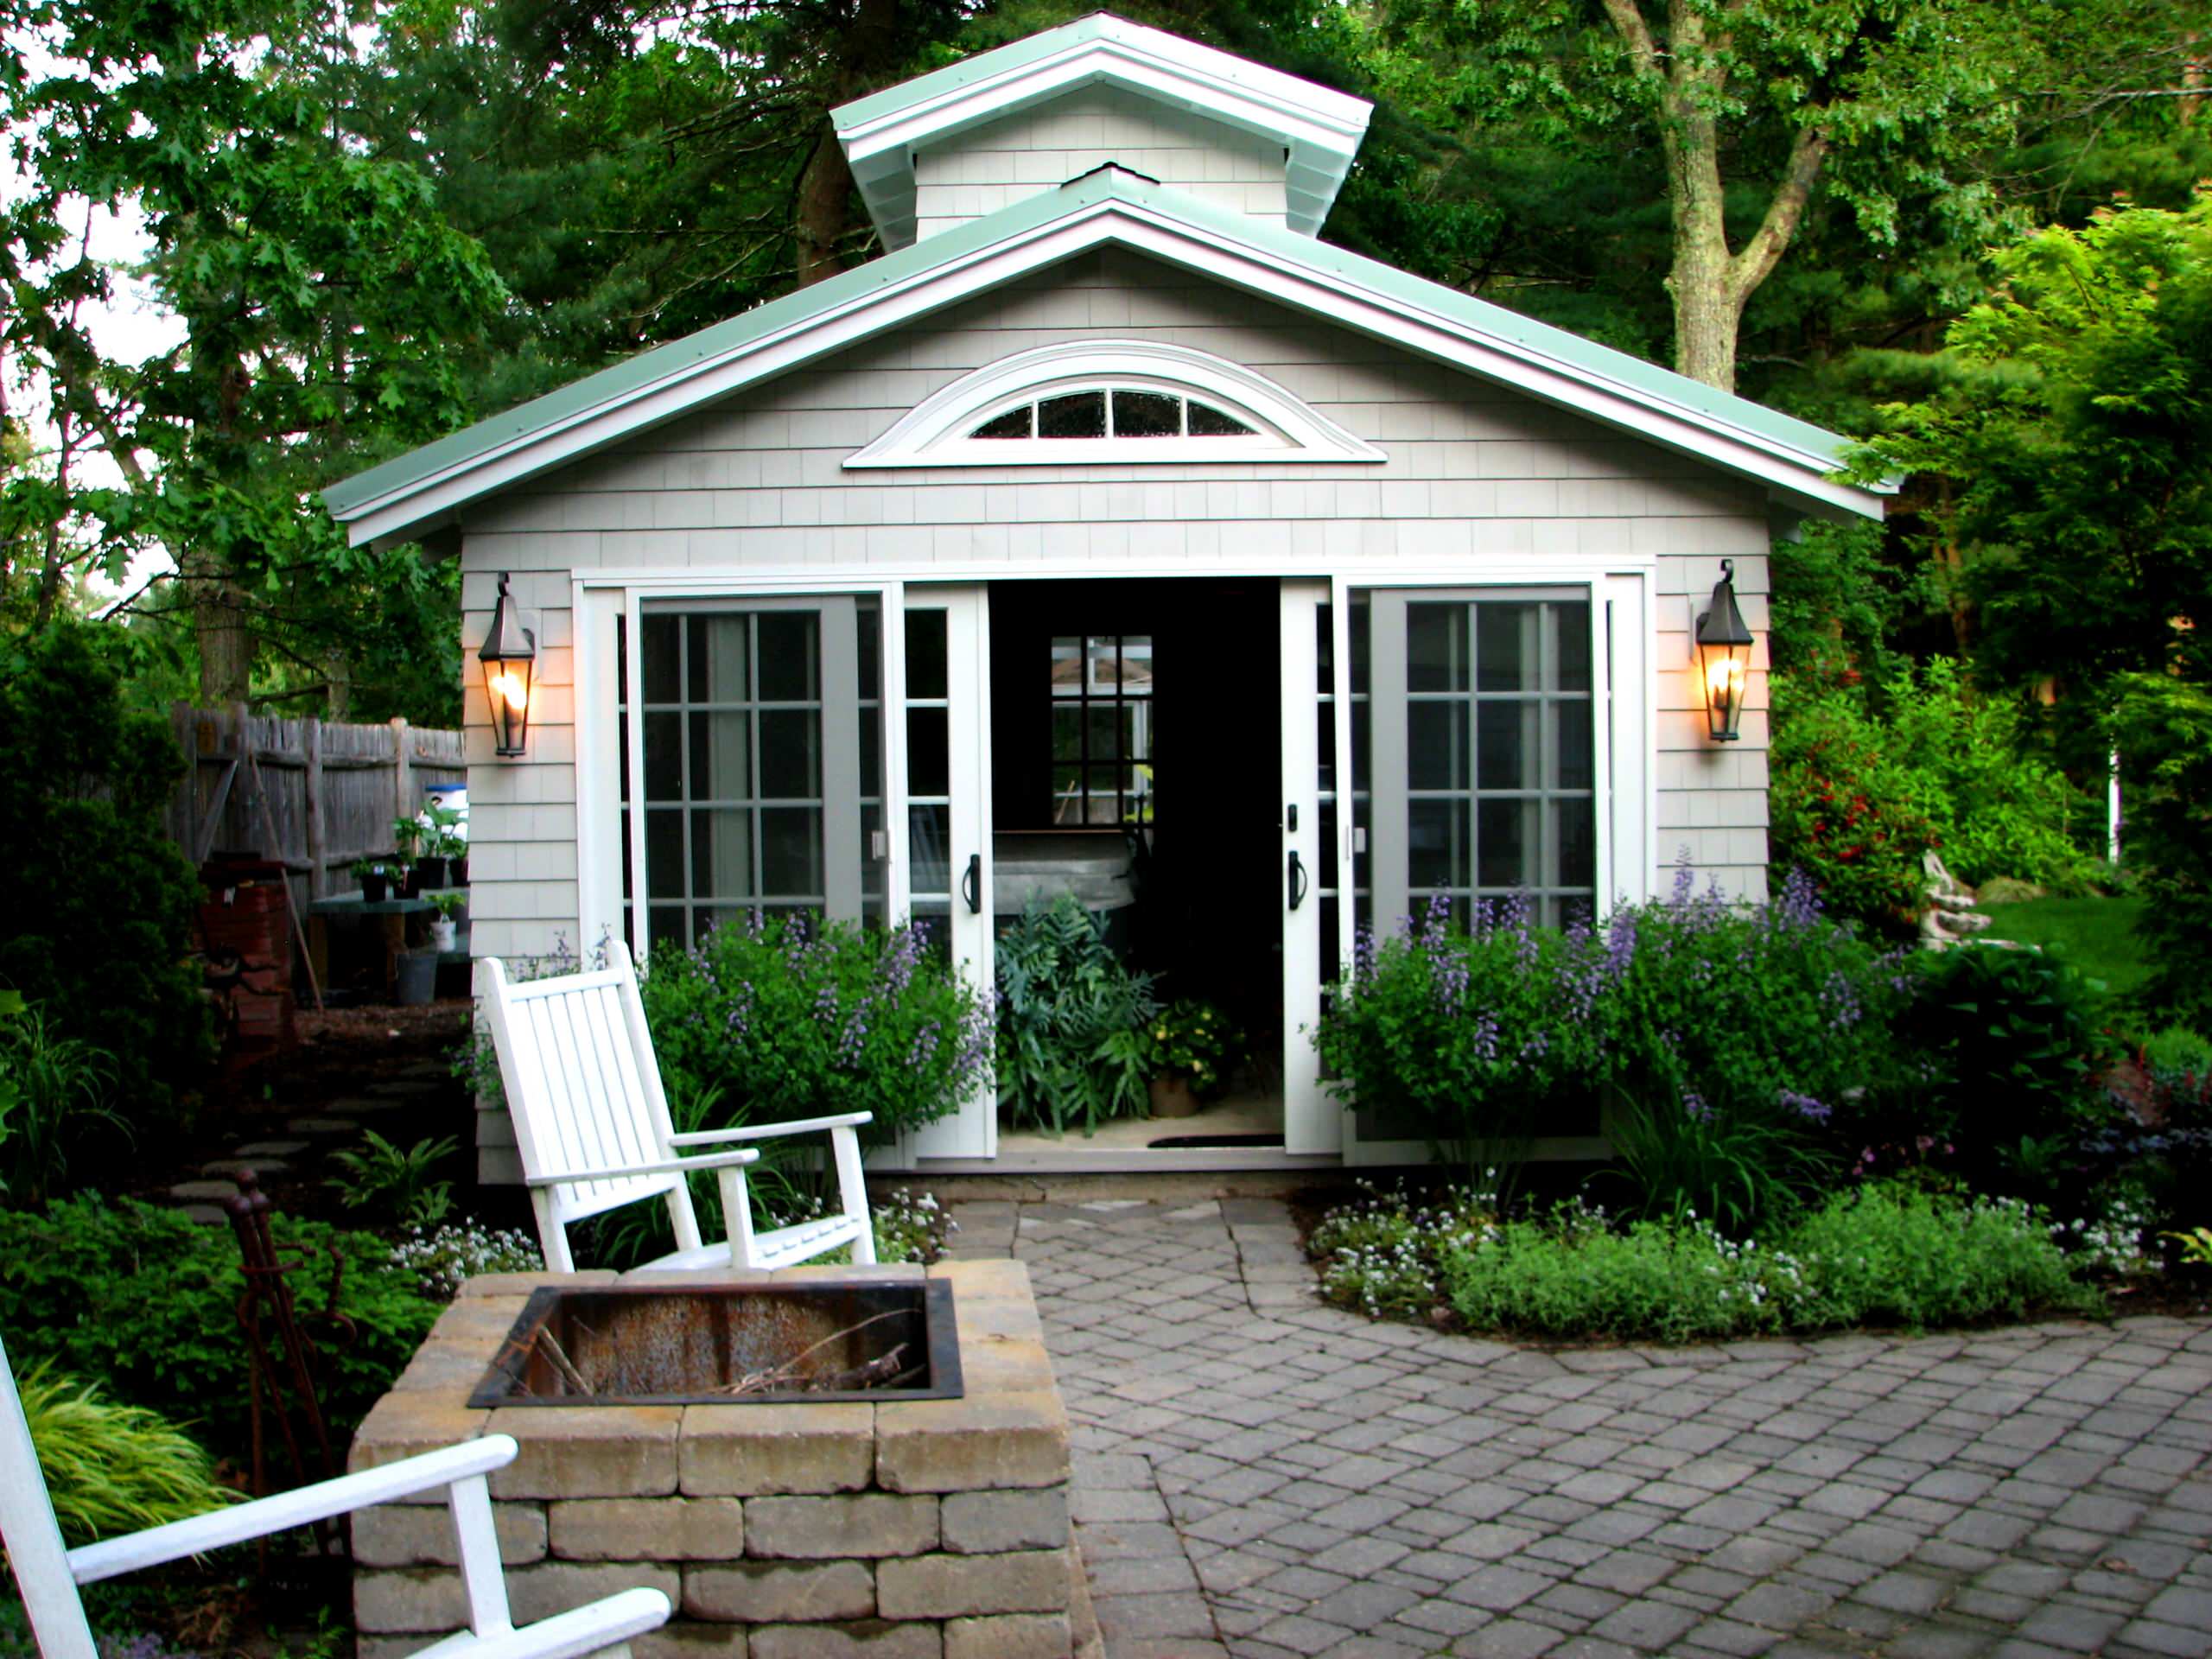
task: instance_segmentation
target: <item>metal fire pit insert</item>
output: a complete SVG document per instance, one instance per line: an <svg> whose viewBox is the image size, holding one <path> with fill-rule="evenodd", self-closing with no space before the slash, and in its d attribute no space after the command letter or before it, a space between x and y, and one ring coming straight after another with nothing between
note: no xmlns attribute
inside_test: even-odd
<svg viewBox="0 0 2212 1659"><path fill-rule="evenodd" d="M473 1408L593 1404L723 1404L912 1401L961 1398L963 1393L950 1282L936 1278L926 1281L838 1281L684 1288L665 1285L543 1287L533 1293L468 1402ZM878 1363L903 1344L895 1382L857 1389L768 1388L741 1394L729 1391L741 1379L796 1363L808 1376L834 1376Z"/></svg>

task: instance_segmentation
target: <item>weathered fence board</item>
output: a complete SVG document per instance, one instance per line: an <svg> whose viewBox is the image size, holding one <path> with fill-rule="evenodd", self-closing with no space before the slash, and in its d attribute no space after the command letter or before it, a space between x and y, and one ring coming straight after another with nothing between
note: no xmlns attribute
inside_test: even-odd
<svg viewBox="0 0 2212 1659"><path fill-rule="evenodd" d="M197 862L215 849L254 851L308 877L306 898L320 898L345 888L353 861L393 851L393 818L420 810L428 785L466 781L462 734L454 730L412 728L401 719L378 726L252 715L240 704L226 709L199 709L181 702L173 708L173 726L188 768L172 797L167 820L170 838Z"/></svg>

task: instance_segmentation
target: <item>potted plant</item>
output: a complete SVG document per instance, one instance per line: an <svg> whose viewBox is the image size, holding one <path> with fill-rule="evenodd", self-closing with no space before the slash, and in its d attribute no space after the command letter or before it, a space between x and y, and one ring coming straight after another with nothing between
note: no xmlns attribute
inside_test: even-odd
<svg viewBox="0 0 2212 1659"><path fill-rule="evenodd" d="M426 821L425 852L445 861L446 880L453 887L465 887L467 882L467 866L468 849L466 817L461 810L452 805L441 795L432 794L422 817Z"/></svg>
<svg viewBox="0 0 2212 1659"><path fill-rule="evenodd" d="M1154 1116L1181 1117L1195 1114L1201 1100L1218 1095L1226 1087L1228 1066L1240 1038L1219 1008L1198 1000L1180 999L1154 1018L1147 1026L1152 1074L1147 1084Z"/></svg>
<svg viewBox="0 0 2212 1659"><path fill-rule="evenodd" d="M363 859L355 861L350 868L359 885L365 904L384 903L388 898L392 870L385 860Z"/></svg>
<svg viewBox="0 0 2212 1659"><path fill-rule="evenodd" d="M465 895L456 892L442 892L431 895L430 901L435 912L429 925L432 949L442 953L453 952L457 947L458 919L466 902Z"/></svg>
<svg viewBox="0 0 2212 1659"><path fill-rule="evenodd" d="M393 821L395 840L399 858L410 866L405 896L411 898L421 897L426 891L444 887L446 878L445 860L431 852L435 836L428 825L416 817L398 817Z"/></svg>

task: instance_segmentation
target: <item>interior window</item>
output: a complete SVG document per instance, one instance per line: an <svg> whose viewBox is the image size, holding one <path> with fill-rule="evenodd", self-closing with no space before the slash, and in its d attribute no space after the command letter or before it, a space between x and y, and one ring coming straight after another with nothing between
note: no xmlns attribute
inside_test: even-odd
<svg viewBox="0 0 2212 1659"><path fill-rule="evenodd" d="M1148 823L1153 820L1153 643L1149 635L1059 636L1052 640L1050 660L1052 711L1052 822L1057 825Z"/></svg>
<svg viewBox="0 0 2212 1659"><path fill-rule="evenodd" d="M1002 411L968 432L974 440L1138 440L1180 437L1228 438L1262 436L1255 427L1216 407L1169 392L1140 388L1112 387L1063 393Z"/></svg>

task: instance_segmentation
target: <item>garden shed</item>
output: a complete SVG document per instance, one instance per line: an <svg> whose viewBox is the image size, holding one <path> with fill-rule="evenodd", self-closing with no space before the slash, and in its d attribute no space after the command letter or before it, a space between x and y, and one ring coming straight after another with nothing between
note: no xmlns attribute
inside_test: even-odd
<svg viewBox="0 0 2212 1659"><path fill-rule="evenodd" d="M1550 921L1652 894L1679 855L1744 896L1764 892L1765 550L1806 518L1879 517L1881 496L1836 479L1844 443L1834 435L1320 240L1370 115L1363 100L1100 13L846 105L835 123L884 248L879 257L398 458L327 493L355 542L417 541L463 562L466 644L482 645L504 580L536 649L522 753L499 755L483 685L468 694L474 938L480 955L530 954L607 937L683 944L755 907L929 921L956 961L988 982L996 923L1033 893L1071 889L1134 933L1135 948L1231 1010L1267 1058L1255 1094L1192 1147L1005 1145L987 1099L903 1140L887 1161L911 1167L1287 1166L1402 1154L1328 1096L1304 1034L1358 926L1526 890ZM1752 644L1733 738L1717 741L1693 640L1728 563Z"/></svg>

